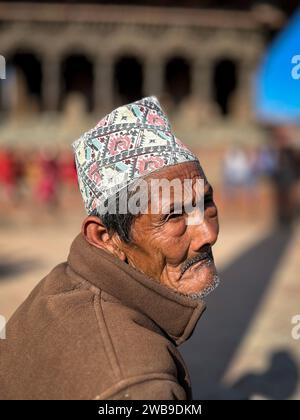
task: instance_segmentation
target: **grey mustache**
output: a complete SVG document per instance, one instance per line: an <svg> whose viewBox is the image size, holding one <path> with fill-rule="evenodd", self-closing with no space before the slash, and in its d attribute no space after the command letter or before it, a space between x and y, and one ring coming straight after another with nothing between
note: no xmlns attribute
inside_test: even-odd
<svg viewBox="0 0 300 420"><path fill-rule="evenodd" d="M206 260L213 260L211 250L203 252L202 252L198 254L194 257L186 261L185 262L181 268L181 275L188 269L193 265L201 261Z"/></svg>

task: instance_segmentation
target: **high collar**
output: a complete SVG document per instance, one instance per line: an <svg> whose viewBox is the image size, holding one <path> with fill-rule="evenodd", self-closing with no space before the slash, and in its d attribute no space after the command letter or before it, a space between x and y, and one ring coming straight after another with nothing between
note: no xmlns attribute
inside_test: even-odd
<svg viewBox="0 0 300 420"><path fill-rule="evenodd" d="M121 303L142 313L152 320L178 345L182 343L188 339L192 333L199 319L205 308L205 303L201 300L195 300L181 294L177 293L153 280L126 263L104 250L95 247L89 244L81 233L73 241L68 258L68 263L72 270L95 286L118 299Z"/></svg>

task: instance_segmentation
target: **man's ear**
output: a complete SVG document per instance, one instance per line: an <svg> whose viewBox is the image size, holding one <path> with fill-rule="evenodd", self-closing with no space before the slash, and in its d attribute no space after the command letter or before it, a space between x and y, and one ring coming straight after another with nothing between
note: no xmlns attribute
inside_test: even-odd
<svg viewBox="0 0 300 420"><path fill-rule="evenodd" d="M118 245L120 241L110 235L107 229L104 225L99 217L95 216L89 216L83 221L82 228L82 233L86 240L92 245L98 248L103 249L109 252L117 257L123 261L126 261L126 256L124 252L120 248Z"/></svg>

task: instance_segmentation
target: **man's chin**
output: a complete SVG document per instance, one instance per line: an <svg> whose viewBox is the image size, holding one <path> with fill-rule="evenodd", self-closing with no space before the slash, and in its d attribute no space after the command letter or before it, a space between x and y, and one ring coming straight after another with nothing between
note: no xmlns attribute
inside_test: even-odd
<svg viewBox="0 0 300 420"><path fill-rule="evenodd" d="M207 290L211 290L211 286L215 288L218 281L218 275L217 270L215 264L213 260L210 259L208 260L201 261L193 265L187 270L183 274L180 280L181 286L181 290L183 293L188 295L195 294L199 295Z"/></svg>
<svg viewBox="0 0 300 420"><path fill-rule="evenodd" d="M213 291L217 288L220 283L220 279L218 274L216 272L213 277L212 279L205 287L198 291L191 291L191 292L187 294L190 298L195 299L203 299L207 296Z"/></svg>
<svg viewBox="0 0 300 420"><path fill-rule="evenodd" d="M220 281L216 268L213 262L210 264L202 267L193 271L191 269L190 273L186 272L186 278L184 279L185 275L184 274L182 279L181 279L183 287L181 288L183 293L193 298L204 298L210 293L219 285Z"/></svg>

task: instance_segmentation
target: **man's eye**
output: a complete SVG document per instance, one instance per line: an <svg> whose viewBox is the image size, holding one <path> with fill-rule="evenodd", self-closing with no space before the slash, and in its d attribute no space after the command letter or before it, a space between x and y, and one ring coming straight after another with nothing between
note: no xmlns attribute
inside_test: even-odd
<svg viewBox="0 0 300 420"><path fill-rule="evenodd" d="M172 219L174 219L182 217L182 213L171 213L167 215L166 214L166 219L164 220L168 221Z"/></svg>

